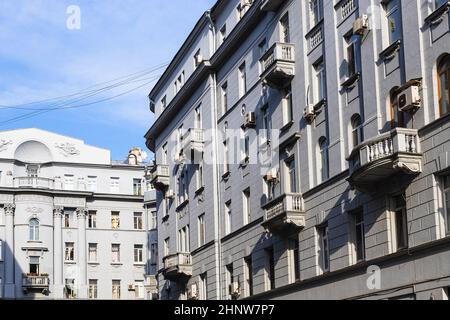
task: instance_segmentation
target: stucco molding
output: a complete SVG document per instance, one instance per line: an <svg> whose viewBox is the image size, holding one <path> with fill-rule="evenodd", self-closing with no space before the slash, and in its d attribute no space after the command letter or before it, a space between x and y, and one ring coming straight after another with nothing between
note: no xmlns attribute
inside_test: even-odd
<svg viewBox="0 0 450 320"><path fill-rule="evenodd" d="M11 140L7 140L1 139L0 142L0 152L5 151L9 148L7 147L12 144L12 141Z"/></svg>
<svg viewBox="0 0 450 320"><path fill-rule="evenodd" d="M77 147L73 144L69 143L55 143L55 147L59 149L61 154L67 157L80 155L80 150L76 148Z"/></svg>

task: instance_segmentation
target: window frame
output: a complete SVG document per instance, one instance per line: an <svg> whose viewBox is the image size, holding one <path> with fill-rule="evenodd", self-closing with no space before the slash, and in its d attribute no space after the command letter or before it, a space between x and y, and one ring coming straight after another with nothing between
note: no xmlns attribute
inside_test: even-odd
<svg viewBox="0 0 450 320"><path fill-rule="evenodd" d="M439 109L439 113L441 117L442 117L450 113L450 55L446 55L439 63L437 76L438 82L438 91ZM447 97L443 97L443 85L442 76L444 76L447 83ZM448 111L444 112L443 107L443 102L446 98L447 106L447 110Z"/></svg>

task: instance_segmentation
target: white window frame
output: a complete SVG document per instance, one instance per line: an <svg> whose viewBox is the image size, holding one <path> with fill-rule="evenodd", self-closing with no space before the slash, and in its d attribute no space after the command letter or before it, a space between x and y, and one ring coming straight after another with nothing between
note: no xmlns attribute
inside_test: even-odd
<svg viewBox="0 0 450 320"><path fill-rule="evenodd" d="M116 264L122 263L121 262L121 252L120 254L121 249L121 245L117 243L113 243L112 245L111 243L111 263Z"/></svg>
<svg viewBox="0 0 450 320"><path fill-rule="evenodd" d="M88 246L88 262L93 263L97 263L98 261L98 244L96 243L89 243ZM95 259L90 259L92 258L91 253L92 253ZM91 250L92 249L94 250Z"/></svg>
<svg viewBox="0 0 450 320"><path fill-rule="evenodd" d="M142 244L135 244L134 247L134 263L137 264L142 264L144 260L144 245Z"/></svg>

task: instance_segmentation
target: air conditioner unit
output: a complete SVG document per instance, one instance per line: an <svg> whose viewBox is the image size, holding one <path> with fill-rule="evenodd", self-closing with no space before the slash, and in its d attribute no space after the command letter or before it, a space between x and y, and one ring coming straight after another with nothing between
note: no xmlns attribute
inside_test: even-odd
<svg viewBox="0 0 450 320"><path fill-rule="evenodd" d="M195 283L191 285L191 288L189 294L189 298L192 300L197 300L198 298L198 291L197 284Z"/></svg>
<svg viewBox="0 0 450 320"><path fill-rule="evenodd" d="M403 112L407 112L415 108L419 108L422 100L420 94L419 86L411 86L406 89L400 93L399 93L397 97L399 110Z"/></svg>
<svg viewBox="0 0 450 320"><path fill-rule="evenodd" d="M367 15L363 15L357 19L356 20L353 25L353 34L358 35L364 35L364 34L369 28L369 16Z"/></svg>
<svg viewBox="0 0 450 320"><path fill-rule="evenodd" d="M277 172L275 169L270 170L267 174L266 174L264 178L267 182L271 182L276 181L278 177Z"/></svg>
<svg viewBox="0 0 450 320"><path fill-rule="evenodd" d="M175 191L171 189L169 189L166 193L166 198L171 199L175 198Z"/></svg>
<svg viewBox="0 0 450 320"><path fill-rule="evenodd" d="M244 122L245 127L252 127L256 126L256 116L255 112L247 112L245 115L245 124Z"/></svg>
<svg viewBox="0 0 450 320"><path fill-rule="evenodd" d="M128 287L128 291L135 291L135 285L134 284L130 284Z"/></svg>
<svg viewBox="0 0 450 320"><path fill-rule="evenodd" d="M313 106L312 105L308 105L304 110L304 117L308 122L312 122L315 118L316 117L316 113Z"/></svg>
<svg viewBox="0 0 450 320"><path fill-rule="evenodd" d="M229 294L232 296L239 296L240 294L240 286L239 282L234 282L229 285Z"/></svg>

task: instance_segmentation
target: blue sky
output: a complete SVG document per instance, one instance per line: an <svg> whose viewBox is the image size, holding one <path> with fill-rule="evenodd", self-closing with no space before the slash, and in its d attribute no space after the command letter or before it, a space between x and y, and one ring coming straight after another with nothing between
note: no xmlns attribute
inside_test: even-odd
<svg viewBox="0 0 450 320"><path fill-rule="evenodd" d="M125 159L130 147L137 146L145 147L143 136L152 123L153 117L148 108L147 96L155 82L149 83L165 70L161 69L150 72L153 67L169 62L193 27L202 13L213 5L216 0L86 0L82 1L50 0L1 0L0 5L0 90L0 131L18 128L35 127L83 139L86 143L110 149L114 160ZM67 97L89 87L93 90L113 84L112 80L142 71L147 71L134 81L78 101ZM71 30L67 28L67 8L71 5L77 5L81 10L81 30ZM45 113L15 122L10 119L50 107L69 107L86 105L80 108L69 108ZM57 97L66 97L58 101L50 100ZM122 95L112 100L105 99L118 95ZM100 103L87 105L100 100L105 100ZM36 104L29 103L43 101Z"/></svg>

